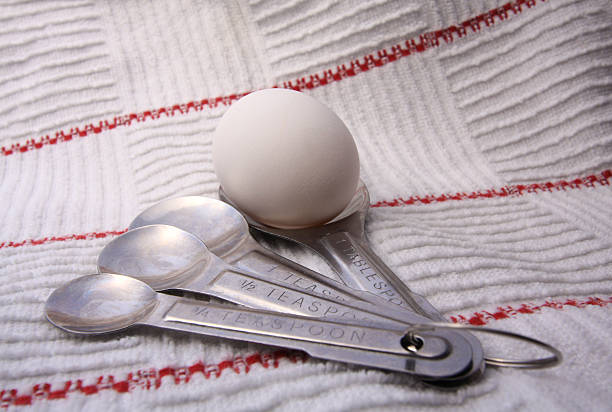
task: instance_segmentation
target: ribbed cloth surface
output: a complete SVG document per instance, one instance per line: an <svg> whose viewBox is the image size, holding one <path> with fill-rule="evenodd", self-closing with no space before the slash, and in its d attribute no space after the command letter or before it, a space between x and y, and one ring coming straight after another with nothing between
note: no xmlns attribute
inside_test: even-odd
<svg viewBox="0 0 612 412"><path fill-rule="evenodd" d="M608 1L394 1L262 0L240 1L8 1L0 4L0 332L0 408L66 410L445 410L609 410L611 405L612 325L612 14ZM408 376L319 360L265 346L141 329L103 337L74 337L55 328L44 319L43 306L50 293L65 282L96 271L97 256L106 243L124 231L138 212L160 200L183 195L217 196L218 183L212 164L211 141L216 125L231 103L244 93L277 85L298 87L335 110L353 133L360 153L361 173L373 201L365 230L373 249L413 291L423 295L451 320L506 329L541 339L561 349L566 359L557 368L534 371L488 368L482 379L453 391L439 391ZM265 238L262 243L288 257L332 277L331 270L318 256L287 243ZM527 353L514 341L495 341L482 334L486 349L516 356Z"/></svg>

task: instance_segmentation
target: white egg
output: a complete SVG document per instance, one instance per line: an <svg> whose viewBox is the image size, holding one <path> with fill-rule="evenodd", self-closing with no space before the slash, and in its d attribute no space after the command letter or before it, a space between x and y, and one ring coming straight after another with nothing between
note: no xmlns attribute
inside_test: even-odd
<svg viewBox="0 0 612 412"><path fill-rule="evenodd" d="M310 96L300 92L284 89L266 89L248 95L232 105L222 118L214 134L212 151L215 171L226 194L237 206L255 219L268 225L283 228L298 228L322 224L332 219L342 211L354 195L359 179L359 156L353 137L341 119L330 109Z"/></svg>

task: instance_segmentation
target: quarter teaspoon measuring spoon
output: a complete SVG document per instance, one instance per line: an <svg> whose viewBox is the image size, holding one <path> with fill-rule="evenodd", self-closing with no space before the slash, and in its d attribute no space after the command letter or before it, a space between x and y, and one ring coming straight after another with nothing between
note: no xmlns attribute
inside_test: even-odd
<svg viewBox="0 0 612 412"><path fill-rule="evenodd" d="M406 333L395 330L389 330L374 324L355 324L347 322L322 320L264 311L259 311L208 303L157 293L146 284L133 278L115 274L97 274L78 278L55 290L48 299L45 306L46 317L54 325L66 331L85 335L106 333L120 330L136 325L143 325L161 328L303 350L315 357L410 373L425 379L439 379L460 374L470 365L470 360L464 356L464 350L470 351L469 345L465 342L463 350L447 347L446 341L433 337L433 345L425 344L420 348L406 346ZM436 351L421 357L421 351L428 346ZM429 338L426 333L421 337L426 343Z"/></svg>

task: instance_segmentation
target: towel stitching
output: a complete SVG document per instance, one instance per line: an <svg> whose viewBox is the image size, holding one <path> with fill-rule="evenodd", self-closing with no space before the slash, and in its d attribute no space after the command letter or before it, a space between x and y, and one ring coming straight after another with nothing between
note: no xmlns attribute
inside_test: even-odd
<svg viewBox="0 0 612 412"><path fill-rule="evenodd" d="M46 237L38 239L29 239L17 242L11 241L0 243L0 249L5 248L16 248L24 246L34 246L41 245L52 242L60 242L72 240L90 240L94 239L105 238L108 236L117 236L125 233L127 229L121 230L114 230L103 232L91 232L83 234L74 234L59 236Z"/></svg>
<svg viewBox="0 0 612 412"><path fill-rule="evenodd" d="M415 196L405 199L400 197L389 201L381 201L371 204L371 208L409 206L417 204L428 204L451 201L513 197L518 197L527 194L533 194L558 191L575 190L586 188L593 188L597 186L609 186L612 175L612 170L608 169L599 173L571 180L562 180L555 182L549 182L513 185L508 185L498 189L491 189L484 191L477 191L469 193L461 192L453 194ZM0 243L0 249L7 248L16 248L24 246L35 246L55 242L60 242L72 240L89 240L121 235L127 231L127 228L122 230L112 230L104 232L91 232L83 234L72 234L61 236L46 237L38 239L30 239L19 241L6 241Z"/></svg>
<svg viewBox="0 0 612 412"><path fill-rule="evenodd" d="M570 180L561 180L554 182L533 183L527 184L506 185L500 189L491 189L483 191L474 191L470 193L463 192L459 192L452 194L413 196L407 199L399 197L389 201L380 201L371 205L371 207L394 207L418 204L427 204L444 202L454 200L483 199L513 197L519 197L526 194L572 190L586 188L593 188L598 185L605 186L609 186L612 175L612 170L607 169L599 173Z"/></svg>
<svg viewBox="0 0 612 412"><path fill-rule="evenodd" d="M279 367L280 361L287 358L291 363L305 362L308 357L306 353L282 350L278 350L270 353L256 353L246 356L240 356L214 364L206 364L201 361L195 363L190 366L178 367L168 366L160 369L152 368L143 369L128 373L124 380L116 380L114 375L99 376L93 384L85 385L83 379L69 380L64 383L62 389L53 389L50 383L35 384L32 388L30 394L20 394L18 390L14 389L0 391L0 408L7 408L13 405L19 406L32 405L35 401L46 400L66 399L69 394L79 392L89 396L107 390L112 390L118 393L127 393L132 392L137 388L148 390L159 389L162 385L164 377L170 376L176 385L189 383L192 377L199 373L206 379L221 377L224 370L230 370L237 374L243 373L248 374L253 364L259 364L267 369L271 366L275 369Z"/></svg>
<svg viewBox="0 0 612 412"><path fill-rule="evenodd" d="M90 396L108 390L112 390L118 393L132 393L135 389L152 390L158 390L162 385L164 377L169 376L176 385L189 383L193 377L199 373L206 379L219 378L226 369L237 374L248 374L254 364L260 364L265 370L278 369L281 359L286 359L295 364L305 362L310 358L306 353L282 350L271 352L256 353L246 356L240 356L214 364L209 364L199 361L189 366L177 367L169 366L159 369L153 367L128 373L124 380L116 380L115 375L99 376L93 384L85 385L83 379L69 380L60 385L61 389L53 389L52 383L33 384L29 394L20 393L17 389L0 390L0 408L6 409L11 406L26 406L42 400L50 400L67 399L70 394L79 393ZM493 321L540 313L544 309L563 310L567 307L579 308L596 307L605 307L612 303L612 298L587 297L583 300L573 299L568 299L564 301L546 301L542 304L524 303L516 308L509 306L500 306L493 312L482 310L467 316L461 315L450 316L451 321L457 323L467 323L478 326L485 325Z"/></svg>
<svg viewBox="0 0 612 412"><path fill-rule="evenodd" d="M582 301L574 299L568 299L563 302L546 300L543 304L538 305L531 303L524 303L517 307L509 306L499 306L492 312L484 310L476 312L470 315L462 315L450 316L450 320L455 323L469 324L479 326L483 326L495 320L514 318L522 314L533 314L540 311L544 308L548 308L561 310L567 307L585 308L589 306L594 306L605 307L612 302L612 297L605 298L593 297L589 297Z"/></svg>
<svg viewBox="0 0 612 412"><path fill-rule="evenodd" d="M510 11L516 16L523 11L523 7L531 8L536 5L536 0L516 0L469 19L457 25L452 25L444 29L429 32L419 35L418 39L410 39L401 44L382 49L358 59L352 61L348 64L337 65L335 69L328 69L316 74L307 75L292 81L286 81L272 87L287 88L297 90L312 89L330 84L388 64L416 53L421 53L444 44L452 43L455 39L467 36L469 32L478 33L482 30L483 25L487 27L494 25L498 21L503 21L510 18ZM36 139L30 139L22 143L13 143L9 147L1 146L0 151L5 156L22 153L70 141L117 128L160 118L187 114L192 111L198 112L208 108L214 108L220 105L228 106L251 91L189 102L136 113L132 113L115 117L111 120L105 120L79 127L72 128L68 131L60 130L51 135L46 135Z"/></svg>

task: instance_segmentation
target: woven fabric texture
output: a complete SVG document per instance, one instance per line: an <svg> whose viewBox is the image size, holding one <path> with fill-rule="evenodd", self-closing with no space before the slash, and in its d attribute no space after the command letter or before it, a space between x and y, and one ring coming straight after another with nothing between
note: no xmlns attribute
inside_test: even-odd
<svg viewBox="0 0 612 412"><path fill-rule="evenodd" d="M612 322L612 12L608 0L459 0L397 0L347 1L317 0L172 1L54 0L42 2L5 0L0 8L0 410L229 410L610 410ZM561 349L566 360L557 368L533 371L488 368L481 380L452 391L439 391L405 375L306 358L303 354L263 346L146 330L93 338L69 336L45 321L42 307L50 293L65 282L96 271L96 257L105 244L123 232L139 211L163 199L185 195L217 196L218 182L212 166L211 139L217 123L228 107L245 93L274 86L298 89L325 103L341 117L355 137L361 158L361 177L369 188L372 204L365 230L373 248L412 290L427 297L449 320L506 329L541 339ZM332 277L331 269L312 253L278 240L260 239L265 246ZM522 349L514 342L499 341L493 349L507 355Z"/></svg>

